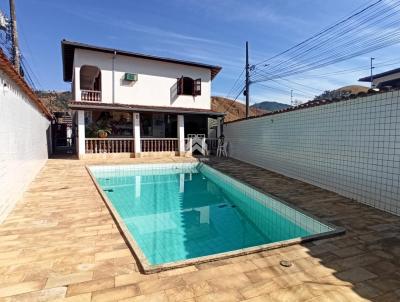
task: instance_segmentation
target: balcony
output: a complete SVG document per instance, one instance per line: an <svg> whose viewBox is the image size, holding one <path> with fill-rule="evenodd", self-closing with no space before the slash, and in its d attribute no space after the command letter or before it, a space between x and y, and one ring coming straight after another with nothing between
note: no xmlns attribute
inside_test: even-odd
<svg viewBox="0 0 400 302"><path fill-rule="evenodd" d="M81 90L81 101L96 102L101 102L101 91L91 90Z"/></svg>

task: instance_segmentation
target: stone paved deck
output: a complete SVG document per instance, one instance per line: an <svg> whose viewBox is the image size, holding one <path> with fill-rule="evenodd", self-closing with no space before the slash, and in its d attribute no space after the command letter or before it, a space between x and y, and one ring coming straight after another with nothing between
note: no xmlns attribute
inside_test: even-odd
<svg viewBox="0 0 400 302"><path fill-rule="evenodd" d="M163 272L151 275L144 275L139 272L135 261L84 167L84 161L57 159L48 161L15 209L4 223L0 225L0 301L193 301L362 301L366 300L383 301L400 301L400 218L368 207L319 188L234 160L210 161L213 166L263 190L274 194L301 208L347 229L346 235L305 244ZM288 269L279 265L280 259L292 260L294 265ZM140 162L144 160L132 159L124 162ZM158 159L145 159L146 163Z"/></svg>

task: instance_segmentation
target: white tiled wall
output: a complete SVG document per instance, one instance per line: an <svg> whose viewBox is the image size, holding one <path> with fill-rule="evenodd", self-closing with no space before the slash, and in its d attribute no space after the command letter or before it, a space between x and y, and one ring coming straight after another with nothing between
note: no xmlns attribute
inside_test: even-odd
<svg viewBox="0 0 400 302"><path fill-rule="evenodd" d="M13 208L27 186L44 164L48 156L46 133L50 123L36 108L10 79L0 71L0 224ZM4 90L4 83L7 84L8 89Z"/></svg>
<svg viewBox="0 0 400 302"><path fill-rule="evenodd" d="M394 91L305 109L227 124L224 133L229 143L228 151L231 157L310 183L383 210L400 215L400 100L399 91Z"/></svg>

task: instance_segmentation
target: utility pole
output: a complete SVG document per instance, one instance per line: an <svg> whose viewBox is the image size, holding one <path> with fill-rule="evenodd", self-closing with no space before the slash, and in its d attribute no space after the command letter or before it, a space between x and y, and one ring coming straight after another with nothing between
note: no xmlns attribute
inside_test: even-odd
<svg viewBox="0 0 400 302"><path fill-rule="evenodd" d="M248 41L246 41L246 67L245 65L246 72L245 87L246 105L246 120L249 116L249 95L250 77L250 71L249 60Z"/></svg>
<svg viewBox="0 0 400 302"><path fill-rule="evenodd" d="M293 90L290 91L291 95L290 93L291 101L291 105L293 105Z"/></svg>
<svg viewBox="0 0 400 302"><path fill-rule="evenodd" d="M374 67L373 64L373 60L376 58L371 57L370 60L370 80L371 84L370 87L373 88L373 71Z"/></svg>
<svg viewBox="0 0 400 302"><path fill-rule="evenodd" d="M19 74L20 74L20 55L18 39L17 26L16 20L15 5L15 1L13 0L9 0L10 14L11 22L11 26L12 46L12 58L14 66L14 67Z"/></svg>

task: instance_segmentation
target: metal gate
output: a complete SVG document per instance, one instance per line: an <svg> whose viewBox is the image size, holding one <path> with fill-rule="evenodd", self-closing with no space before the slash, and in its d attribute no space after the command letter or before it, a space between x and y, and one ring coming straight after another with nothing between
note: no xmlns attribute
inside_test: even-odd
<svg viewBox="0 0 400 302"><path fill-rule="evenodd" d="M58 113L58 118L56 113L56 118L52 124L52 132L53 152L55 155L68 154L75 154L76 149L75 146L76 129L73 125L71 116L67 113Z"/></svg>

